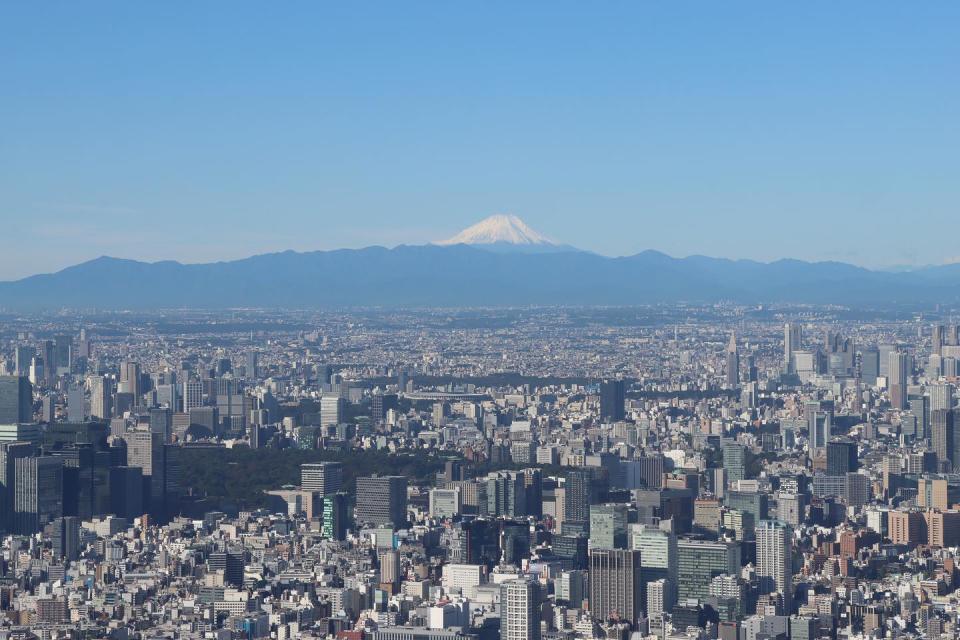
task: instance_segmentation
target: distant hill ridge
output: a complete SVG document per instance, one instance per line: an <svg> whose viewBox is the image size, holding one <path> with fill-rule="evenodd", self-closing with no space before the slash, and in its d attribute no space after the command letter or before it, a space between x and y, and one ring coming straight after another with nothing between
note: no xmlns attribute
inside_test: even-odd
<svg viewBox="0 0 960 640"><path fill-rule="evenodd" d="M376 246L353 250L272 253L231 261L193 265L169 261L149 263L104 256L51 274L37 275L11 282L0 282L0 308L16 310L71 308L118 309L264 307L329 308L345 306L489 306L541 304L623 305L681 301L706 302L725 300L747 303L869 304L955 302L960 296L960 264L897 273L874 271L843 263L782 260L770 263L694 256L678 259L656 251L645 251L632 256L611 258L550 243L551 251L504 250L484 244L451 243L387 248Z"/></svg>

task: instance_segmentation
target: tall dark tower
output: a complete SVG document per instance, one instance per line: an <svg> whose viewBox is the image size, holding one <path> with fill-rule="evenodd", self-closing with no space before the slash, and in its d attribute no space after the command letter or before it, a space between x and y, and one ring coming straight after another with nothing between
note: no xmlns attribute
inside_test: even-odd
<svg viewBox="0 0 960 640"><path fill-rule="evenodd" d="M625 418L625 382L622 380L604 380L600 386L600 420L621 421Z"/></svg>

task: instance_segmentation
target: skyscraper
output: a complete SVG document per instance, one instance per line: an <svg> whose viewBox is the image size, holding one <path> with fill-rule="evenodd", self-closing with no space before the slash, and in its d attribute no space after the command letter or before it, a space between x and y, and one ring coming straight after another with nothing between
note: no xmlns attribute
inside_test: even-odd
<svg viewBox="0 0 960 640"><path fill-rule="evenodd" d="M540 627L539 587L535 582L524 579L503 581L500 588L501 626L500 636L501 640L539 640L541 636Z"/></svg>
<svg viewBox="0 0 960 640"><path fill-rule="evenodd" d="M32 388L30 381L25 376L0 376L0 424L7 424L28 423L33 421Z"/></svg>
<svg viewBox="0 0 960 640"><path fill-rule="evenodd" d="M406 522L407 502L407 478L403 476L376 476L362 477L356 479L356 496L355 519L358 525L364 523L380 526L391 524L397 529Z"/></svg>
<svg viewBox="0 0 960 640"><path fill-rule="evenodd" d="M23 535L29 535L41 531L45 525L62 516L63 498L63 462L61 458L49 456L15 458L15 480L13 510L13 532Z"/></svg>
<svg viewBox="0 0 960 640"><path fill-rule="evenodd" d="M756 528L757 546L757 574L761 581L761 591L765 593L776 592L781 594L784 602L784 614L789 615L792 611L793 570L792 529L788 524L775 520L762 520Z"/></svg>
<svg viewBox="0 0 960 640"><path fill-rule="evenodd" d="M601 621L616 619L635 625L642 612L643 604L643 592L641 578L641 552L634 550L606 549L591 549L589 573L590 583L590 609L593 617Z"/></svg>
<svg viewBox="0 0 960 640"><path fill-rule="evenodd" d="M889 357L888 371L889 383L889 391L891 406L895 409L905 409L907 406L907 387L909 383L910 369L910 357L908 353L900 350L890 352Z"/></svg>
<svg viewBox="0 0 960 640"><path fill-rule="evenodd" d="M734 442L725 442L722 447L723 459L723 467L727 473L727 478L730 483L737 481L746 479L746 448L741 444Z"/></svg>
<svg viewBox="0 0 960 640"><path fill-rule="evenodd" d="M318 492L321 497L338 492L342 485L343 465L338 462L321 462L301 464L301 485L304 490Z"/></svg>
<svg viewBox="0 0 960 640"><path fill-rule="evenodd" d="M112 398L111 379L103 376L91 376L86 380L90 391L90 417L105 421L112 417Z"/></svg>
<svg viewBox="0 0 960 640"><path fill-rule="evenodd" d="M711 541L692 539L680 539L677 544L678 599L697 598L702 599L708 596L710 583L714 577L725 574L734 575L740 571L740 546L735 542Z"/></svg>
<svg viewBox="0 0 960 640"><path fill-rule="evenodd" d="M16 460L20 458L33 457L36 447L34 443L21 441L12 441L10 442L0 442L0 488L0 530L10 533L13 529L13 516L14 494L16 483Z"/></svg>
<svg viewBox="0 0 960 640"><path fill-rule="evenodd" d="M789 372L793 372L793 353L801 349L802 341L802 326L798 323L787 323L784 327L784 369Z"/></svg>
<svg viewBox="0 0 960 640"><path fill-rule="evenodd" d="M738 386L739 382L739 370L740 368L739 357L735 333L731 333L730 340L726 350L726 365L725 370L727 387L734 388Z"/></svg>
<svg viewBox="0 0 960 640"><path fill-rule="evenodd" d="M625 416L625 381L617 379L603 380L600 386L600 416L601 420L614 421L622 421Z"/></svg>

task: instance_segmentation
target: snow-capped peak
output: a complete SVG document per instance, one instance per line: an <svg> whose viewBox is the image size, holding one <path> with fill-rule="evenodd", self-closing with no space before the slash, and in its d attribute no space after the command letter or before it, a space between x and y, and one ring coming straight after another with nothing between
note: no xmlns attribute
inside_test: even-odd
<svg viewBox="0 0 960 640"><path fill-rule="evenodd" d="M515 245L546 245L555 246L556 243L531 228L517 216L511 215L493 215L465 229L451 238L436 243L442 245L466 244L474 245L510 244Z"/></svg>

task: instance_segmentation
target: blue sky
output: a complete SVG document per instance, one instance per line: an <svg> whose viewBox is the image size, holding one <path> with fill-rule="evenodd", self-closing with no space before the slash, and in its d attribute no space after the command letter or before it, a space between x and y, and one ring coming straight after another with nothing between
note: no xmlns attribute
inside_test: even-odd
<svg viewBox="0 0 960 640"><path fill-rule="evenodd" d="M104 254L147 260L212 261L289 248L300 250L426 242L443 238L492 213L514 213L548 236L604 254L621 256L652 247L674 255L702 254L768 260L786 257L841 260L869 266L940 263L960 257L955 232L960 206L960 3L952 2L660 2L387 2L327 3L165 2L3 3L0 7L0 218L7 240L0 255L0 280L56 269Z"/></svg>

